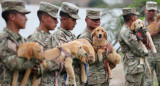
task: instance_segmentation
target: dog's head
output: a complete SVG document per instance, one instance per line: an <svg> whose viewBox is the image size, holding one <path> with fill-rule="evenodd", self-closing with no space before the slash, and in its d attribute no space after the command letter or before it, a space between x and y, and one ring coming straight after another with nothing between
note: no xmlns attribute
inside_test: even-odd
<svg viewBox="0 0 160 86"><path fill-rule="evenodd" d="M74 45L72 45L73 49L72 47L72 54L77 57L82 61L80 62L86 63L87 59L86 58L88 54L87 53L84 49L81 43L77 41L74 41Z"/></svg>
<svg viewBox="0 0 160 86"><path fill-rule="evenodd" d="M131 30L135 31L136 32L137 32L142 29L144 29L145 26L142 20L138 19L137 20L133 22L131 26Z"/></svg>
<svg viewBox="0 0 160 86"><path fill-rule="evenodd" d="M100 42L104 37L107 41L107 33L104 28L99 26L100 27L98 27L92 31L91 35L92 37L96 36Z"/></svg>
<svg viewBox="0 0 160 86"><path fill-rule="evenodd" d="M28 60L30 60L32 58L40 60L44 59L43 58L41 52L41 48L40 47L37 43L31 42L33 43L25 43L21 44L18 48L17 55L20 57L24 57Z"/></svg>

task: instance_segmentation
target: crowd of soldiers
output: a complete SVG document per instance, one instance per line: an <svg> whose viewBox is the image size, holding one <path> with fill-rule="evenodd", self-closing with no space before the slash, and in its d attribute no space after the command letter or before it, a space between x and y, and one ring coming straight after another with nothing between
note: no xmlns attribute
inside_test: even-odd
<svg viewBox="0 0 160 86"><path fill-rule="evenodd" d="M23 43L28 42L34 42L38 43L41 47L43 51L59 46L65 43L67 43L76 39L83 38L88 40L92 45L92 40L91 33L96 27L100 26L101 20L100 14L100 10L90 9L86 10L86 19L85 17L86 26L85 30L77 37L70 31L74 29L76 24L76 20L81 18L78 16L79 9L76 5L67 2L63 2L60 11L57 6L46 2L40 2L39 9L37 13L40 23L33 33L26 39L22 37L19 33L20 30L25 28L27 20L26 14L31 12L24 8L26 7L22 1L10 0L5 0L1 2L2 10L2 16L6 23L6 27L0 32L0 86L10 86L12 82L13 70L19 70L18 86L19 85L24 75L26 69L32 68L32 73L37 75L37 77L41 77L39 86L65 86L65 74L63 70L63 72L59 72L63 68L64 62L60 63L50 62L52 61L46 60L47 67L46 65L45 69L36 59L27 60L23 58L19 58L16 53L18 46ZM141 68L136 68L139 63L140 57L146 56L150 64L152 71L155 70L156 72L159 84L160 84L160 68L158 67L160 64L160 58L158 57L159 53L158 46L159 48L159 33L153 35L153 39L158 53L149 55L149 54L144 52L139 46L140 46L133 36L135 36L131 33L130 28L131 24L137 19L137 11L133 8L122 8L123 16L125 23L120 33L120 40L119 40L124 56L123 61L124 65L125 79L126 81L125 86L153 86L153 76L151 77L146 73L145 75L145 69L146 71L145 65ZM97 59L94 64L90 65L88 76L90 80L86 83L82 83L80 75L80 66L79 62L75 59L73 63L74 67L74 70L76 78L77 86L109 86L109 78L106 78L106 71L104 62L99 62ZM157 10L157 3L152 1L148 1L150 2L146 2L146 7L145 11L146 15L145 22L146 26L155 21L154 17L155 17ZM57 19L60 19L60 25L56 31L52 34L49 32L55 29L58 23ZM31 86L32 78L27 81L27 86ZM111 65L112 70L117 65ZM148 78L145 80L145 76ZM58 71L58 76L56 73ZM58 80L58 83L55 81ZM110 48L108 52L110 52Z"/></svg>

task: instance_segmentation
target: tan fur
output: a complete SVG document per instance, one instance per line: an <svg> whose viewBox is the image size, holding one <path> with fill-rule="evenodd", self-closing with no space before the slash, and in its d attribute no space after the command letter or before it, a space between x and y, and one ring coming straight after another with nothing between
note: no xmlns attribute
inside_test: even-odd
<svg viewBox="0 0 160 86"><path fill-rule="evenodd" d="M155 32L158 32L156 33L160 32L160 30L157 25L157 22L160 22L160 14L158 14L156 18L156 21L147 26L149 34L150 33L151 34Z"/></svg>
<svg viewBox="0 0 160 86"><path fill-rule="evenodd" d="M21 58L26 58L28 60L33 59L31 58L38 59L40 61L42 61L43 57L42 58L41 50L40 46L36 43L32 42L33 43L24 43L19 46L17 52L17 56ZM20 85L21 86L25 86L29 77L30 73L31 73L31 69L29 69L31 68L27 69L23 79ZM13 73L13 75L12 86L16 86L18 78L18 73L20 72L16 71Z"/></svg>
<svg viewBox="0 0 160 86"><path fill-rule="evenodd" d="M87 66L87 69L89 69L89 64L91 64L95 62L95 52L91 44L88 40L84 39L77 39L76 41L80 42L82 45L84 49L88 54L87 59L86 57L86 61L90 62L89 63ZM81 68L81 81L84 83L88 82L87 81L87 77L84 64L82 63L80 64Z"/></svg>
<svg viewBox="0 0 160 86"><path fill-rule="evenodd" d="M134 30L136 33L140 28L143 29L144 28L144 24L142 20L138 19L134 22L133 22L131 26L134 26L132 30ZM152 40L152 39L149 32L146 32L146 35L149 40L151 47L152 50L155 54L157 52ZM137 66L140 67L142 63L143 66L144 62L145 62L148 69L150 76L151 74L151 72L147 59L143 57L140 59L140 65ZM141 46L144 51L144 52L148 53L148 51L146 47L145 46L142 41L139 41L139 42Z"/></svg>
<svg viewBox="0 0 160 86"><path fill-rule="evenodd" d="M105 47L107 47L107 43L106 41L107 39L107 33L104 28L99 26L100 27L98 27L92 31L93 45L94 50L98 53L98 57L99 61L102 61L103 57L102 53L106 51L105 48L102 48L98 49L97 47L106 45ZM108 65L109 65L109 62L113 62L111 63L116 64L120 63L121 57L119 54L117 54L112 45L112 53L108 53L107 56ZM112 75L110 66L108 66L108 70L109 74L109 78L112 78ZM101 37L100 35L101 33Z"/></svg>
<svg viewBox="0 0 160 86"><path fill-rule="evenodd" d="M64 44L61 45L62 49L64 49L68 54L72 55L72 58L70 57L65 58L65 54L63 52L59 52L61 51L57 48L55 48L44 51L43 56L46 57L47 60L51 60L53 59L61 53L61 54L56 60L55 58L55 62L60 62L64 60L65 62L65 66L64 64L67 74L67 76L70 76L73 84L75 85L73 86L77 86L76 83L74 71L72 66L73 58L75 58L75 57L79 59L84 63L86 63L85 58L87 55L87 53L83 48L81 43L76 41L74 41ZM68 78L66 81L66 85L70 84L69 83Z"/></svg>

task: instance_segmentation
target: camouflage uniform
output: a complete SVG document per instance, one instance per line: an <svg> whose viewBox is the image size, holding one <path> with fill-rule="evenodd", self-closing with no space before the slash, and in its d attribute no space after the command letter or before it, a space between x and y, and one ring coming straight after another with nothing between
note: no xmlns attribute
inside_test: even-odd
<svg viewBox="0 0 160 86"><path fill-rule="evenodd" d="M58 27L58 28L54 33L55 38L58 40L58 44L59 46L65 43L67 43L76 39L76 37L73 33L68 30L63 29L65 28ZM78 7L73 4L67 2L63 2L62 5L62 9L60 10L66 13L70 15L69 16L75 19L79 19L78 13L79 9ZM80 73L80 65L78 60L76 59L75 58L73 62L74 68L74 69L76 80L77 86L81 86L80 83L80 75L79 77ZM65 76L64 78L64 74L60 76L64 79L62 81L65 82L64 80Z"/></svg>
<svg viewBox="0 0 160 86"><path fill-rule="evenodd" d="M16 85L19 85L19 81L20 83L22 79L26 69L30 68L34 66L36 62L36 60L31 60L29 61L23 58L19 58L16 54L17 54L17 49L20 44L26 42L26 40L18 34L17 34L13 32L7 28L4 28L0 33L0 86L10 86L12 81L13 71L17 70L19 71L18 84ZM30 12L25 9L24 4L24 3L20 1L6 0L1 2L2 10L2 14L7 11L12 10L14 10L18 12L26 14ZM26 86L31 86L31 83L29 79Z"/></svg>
<svg viewBox="0 0 160 86"><path fill-rule="evenodd" d="M138 67L138 66L140 63L140 58L143 57L144 57L148 54L146 53L145 53L141 47L141 46L138 42L136 37L131 30L127 25L124 25L122 28L121 33L120 31L120 36L119 41L122 51L122 52L124 55L123 59L124 69L125 77L126 83L125 81L125 86L144 86L145 72L145 65L141 67ZM135 10L132 9L134 8L123 8L123 15L126 15L132 13L137 14Z"/></svg>
<svg viewBox="0 0 160 86"><path fill-rule="evenodd" d="M88 74L89 80L88 85L91 86L109 86L109 82L108 78L106 81L106 67L104 62L99 62L96 54L96 61L92 64L89 66L89 70ZM100 19L100 12L99 10L95 10L89 9L91 10L86 10L86 16L91 19ZM83 38L87 40L92 44L93 42L91 34L91 32L88 28L84 28L86 29L77 37L79 38ZM104 57L102 61L105 61Z"/></svg>
<svg viewBox="0 0 160 86"><path fill-rule="evenodd" d="M47 33L42 30L41 30L37 28L33 34L29 36L28 40L31 41L37 42L43 49L43 51L49 49L53 48L57 46L57 41L56 41L54 36L50 33ZM45 73L42 75L41 80L40 86L54 86L56 81L55 81L56 79L55 76L56 78L55 74L56 72L54 71L59 71L60 69L60 65L59 63L55 63L48 60L47 61L47 68L45 68ZM59 18L58 14L57 16L58 11L58 7L54 5L44 2L40 2L40 9L37 11L43 11L47 13L54 18ZM62 86L60 77L57 77L59 82L58 83L59 86ZM53 14L48 13L50 12L53 12Z"/></svg>
<svg viewBox="0 0 160 86"><path fill-rule="evenodd" d="M159 51L160 45L160 39L159 41L160 37L160 33L158 33L158 34L152 37L152 39L156 48L157 52L158 53L154 54L151 52L149 53L151 53L149 57L148 55L148 58L147 58L151 69L152 75L151 77L147 71L145 75L146 79L145 82L145 86L153 86L153 79L154 75L153 77L154 73L154 69L155 70L157 77L159 85L160 85L160 67L159 69L160 63L160 56L159 58L160 54L160 49ZM157 11L157 3L152 1L148 1L147 3L146 1L146 9L149 10L153 10ZM142 20L144 21L146 26L150 25L149 24L147 20L146 19Z"/></svg>

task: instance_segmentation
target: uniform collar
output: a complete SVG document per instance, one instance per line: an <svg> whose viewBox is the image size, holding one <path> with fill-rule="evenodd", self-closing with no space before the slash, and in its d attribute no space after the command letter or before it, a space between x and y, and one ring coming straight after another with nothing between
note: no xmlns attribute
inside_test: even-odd
<svg viewBox="0 0 160 86"><path fill-rule="evenodd" d="M19 34L17 34L13 32L7 28L2 29L11 35L11 37L12 37L17 40L20 39L21 39L21 35Z"/></svg>
<svg viewBox="0 0 160 86"><path fill-rule="evenodd" d="M68 30L66 30L60 27L57 28L60 30L70 37L74 34Z"/></svg>
<svg viewBox="0 0 160 86"><path fill-rule="evenodd" d="M45 35L50 35L51 33L50 32L48 33L44 31L39 29L38 27L36 30L41 33Z"/></svg>

